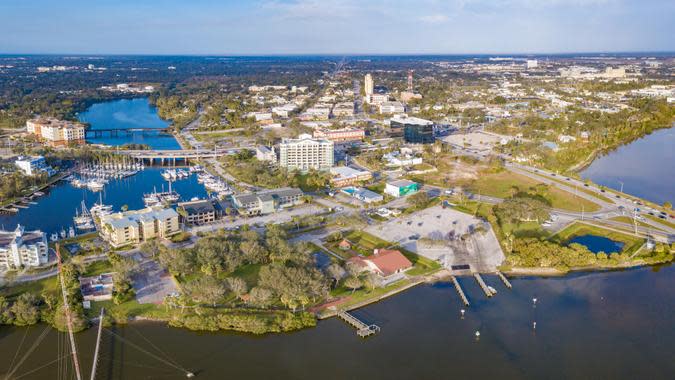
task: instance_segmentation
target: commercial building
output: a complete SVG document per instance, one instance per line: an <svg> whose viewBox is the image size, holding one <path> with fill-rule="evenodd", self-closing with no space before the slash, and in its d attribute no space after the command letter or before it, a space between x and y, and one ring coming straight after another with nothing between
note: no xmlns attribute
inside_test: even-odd
<svg viewBox="0 0 675 380"><path fill-rule="evenodd" d="M405 108L403 104L401 102L395 101L387 101L380 104L379 105L379 113L382 114L396 114L405 112Z"/></svg>
<svg viewBox="0 0 675 380"><path fill-rule="evenodd" d="M328 129L318 129L313 132L313 137L320 139L325 139L336 142L355 141L362 141L365 137L365 130L361 129L353 128L343 128L334 130Z"/></svg>
<svg viewBox="0 0 675 380"><path fill-rule="evenodd" d="M375 249L373 255L365 257L356 256L347 260L352 263L362 271L366 271L377 274L381 281L380 285L384 286L399 280L405 278L404 272L412 268L414 266L399 250Z"/></svg>
<svg viewBox="0 0 675 380"><path fill-rule="evenodd" d="M354 115L354 104L351 102L342 102L336 104L331 111L332 117L353 117Z"/></svg>
<svg viewBox="0 0 675 380"><path fill-rule="evenodd" d="M84 124L61 120L54 118L39 118L29 119L26 123L27 132L37 136L41 141L45 141L50 145L55 147L62 146L66 146L70 144L85 144L85 129Z"/></svg>
<svg viewBox="0 0 675 380"><path fill-rule="evenodd" d="M332 175L331 182L332 185L338 187L342 187L355 184L359 182L370 180L373 174L368 171L363 171L355 169L350 167L344 166L340 166L338 167L334 167L330 169L331 175Z"/></svg>
<svg viewBox="0 0 675 380"><path fill-rule="evenodd" d="M538 61L536 60L527 60L526 63L526 68L529 69L537 68L538 66Z"/></svg>
<svg viewBox="0 0 675 380"><path fill-rule="evenodd" d="M374 81L372 75L369 73L365 75L364 82L364 92L366 96L372 95L374 90Z"/></svg>
<svg viewBox="0 0 675 380"><path fill-rule="evenodd" d="M280 209L293 206L302 203L302 197L304 194L300 189L294 188L284 188L280 189L272 190L255 193L232 195L232 203L239 214L248 216L270 214Z"/></svg>
<svg viewBox="0 0 675 380"><path fill-rule="evenodd" d="M298 139L283 139L279 146L279 166L292 170L295 169L305 171L310 169L325 170L329 170L334 164L334 145L332 141L323 139L313 139L309 134L301 134Z"/></svg>
<svg viewBox="0 0 675 380"><path fill-rule="evenodd" d="M434 133L434 123L428 120L402 115L394 117L390 121L390 126L392 133L396 133L400 134L401 129L404 140L407 143L420 144L427 144L435 142Z"/></svg>
<svg viewBox="0 0 675 380"><path fill-rule="evenodd" d="M38 175L36 174L46 173L50 176L56 174L56 171L50 166L46 163L45 157L41 156L35 156L31 157L19 156L15 162L15 166L29 176Z"/></svg>
<svg viewBox="0 0 675 380"><path fill-rule="evenodd" d="M358 187L349 186L341 189L340 191L345 194L357 199L363 202L368 204L373 203L384 201L384 197L382 195L367 189Z"/></svg>
<svg viewBox="0 0 675 380"><path fill-rule="evenodd" d="M256 159L260 161L267 161L276 162L277 160L276 153L274 147L260 146L259 145L256 149Z"/></svg>
<svg viewBox="0 0 675 380"><path fill-rule="evenodd" d="M179 214L171 208L149 207L144 209L131 211L121 212L102 216L100 222L101 226L100 235L114 247L119 247L144 241L154 238L167 238L180 232L179 218Z"/></svg>
<svg viewBox="0 0 675 380"><path fill-rule="evenodd" d="M177 205L177 211L180 216L180 220L187 225L201 225L211 223L219 219L222 214L220 210L216 209L212 200L205 199L203 200L197 200L185 202L179 202Z"/></svg>
<svg viewBox="0 0 675 380"><path fill-rule="evenodd" d="M401 197L409 195L414 193L419 190L419 185L412 181L403 179L405 180L398 180L390 182L387 182L384 191L385 193L395 197Z"/></svg>
<svg viewBox="0 0 675 380"><path fill-rule="evenodd" d="M370 94L365 96L365 102L369 104L378 105L389 100L389 95L387 94Z"/></svg>
<svg viewBox="0 0 675 380"><path fill-rule="evenodd" d="M26 267L37 267L48 263L48 245L46 235L42 232L38 230L32 231L25 231L24 226L18 225L14 231L4 231L0 230L0 268L11 269Z"/></svg>

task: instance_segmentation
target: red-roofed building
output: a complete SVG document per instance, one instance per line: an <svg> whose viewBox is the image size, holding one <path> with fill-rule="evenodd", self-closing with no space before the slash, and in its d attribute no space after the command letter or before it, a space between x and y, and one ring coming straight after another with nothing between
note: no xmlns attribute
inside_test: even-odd
<svg viewBox="0 0 675 380"><path fill-rule="evenodd" d="M369 271L377 274L382 277L385 283L389 283L404 278L403 273L414 266L399 250L375 249L373 255L366 257L352 257L349 261L359 266L363 271Z"/></svg>

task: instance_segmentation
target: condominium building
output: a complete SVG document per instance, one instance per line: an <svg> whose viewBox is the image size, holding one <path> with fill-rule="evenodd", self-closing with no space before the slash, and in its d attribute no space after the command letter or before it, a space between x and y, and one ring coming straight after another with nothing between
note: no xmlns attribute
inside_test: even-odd
<svg viewBox="0 0 675 380"><path fill-rule="evenodd" d="M316 129L313 133L313 138L320 138L330 140L335 142L354 141L359 141L365 139L365 130L361 129L353 128L343 128L334 130L328 129Z"/></svg>
<svg viewBox="0 0 675 380"><path fill-rule="evenodd" d="M255 193L232 195L232 204L240 215L263 215L272 213L279 209L293 206L301 203L304 194L300 189L294 188L283 188L281 189L271 190Z"/></svg>
<svg viewBox="0 0 675 380"><path fill-rule="evenodd" d="M324 170L328 170L334 165L334 145L332 141L323 139L313 139L309 134L301 134L298 139L283 139L279 146L279 165L284 168L305 171L311 169Z"/></svg>
<svg viewBox="0 0 675 380"><path fill-rule="evenodd" d="M100 232L102 237L114 247L119 247L144 241L154 238L167 238L180 232L179 215L173 208L149 207L144 209L122 212L106 215L101 217L101 227Z"/></svg>
<svg viewBox="0 0 675 380"><path fill-rule="evenodd" d="M34 231L25 231L24 226L18 225L14 231L4 231L0 230L0 268L11 269L25 267L35 267L47 264L48 260L48 245L46 235L42 232L38 230Z"/></svg>
<svg viewBox="0 0 675 380"><path fill-rule="evenodd" d="M215 207L214 200L206 199L202 199L186 202L179 202L177 205L177 211L181 218L182 222L188 225L202 225L214 222L221 217L222 212Z"/></svg>
<svg viewBox="0 0 675 380"><path fill-rule="evenodd" d="M44 157L42 156L35 156L29 157L23 156L19 156L15 161L15 166L21 170L25 174L29 176L37 175L42 173L46 173L51 176L57 173L52 167L48 165Z"/></svg>
<svg viewBox="0 0 675 380"><path fill-rule="evenodd" d="M29 119L26 123L27 132L36 135L40 140L44 141L53 147L64 146L71 144L85 144L85 129L84 124L61 120L54 118L40 118Z"/></svg>
<svg viewBox="0 0 675 380"><path fill-rule="evenodd" d="M369 73L365 75L364 82L364 91L366 96L372 95L374 90L374 81L372 75Z"/></svg>

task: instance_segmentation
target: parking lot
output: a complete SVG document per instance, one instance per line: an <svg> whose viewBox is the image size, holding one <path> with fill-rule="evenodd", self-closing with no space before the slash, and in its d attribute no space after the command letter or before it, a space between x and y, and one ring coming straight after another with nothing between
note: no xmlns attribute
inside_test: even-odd
<svg viewBox="0 0 675 380"><path fill-rule="evenodd" d="M155 261L144 257L142 253L136 253L133 258L139 262L139 272L133 276L133 287L136 293L136 299L141 304L145 304L149 303L158 304L162 303L167 295L178 292L177 287L172 276Z"/></svg>
<svg viewBox="0 0 675 380"><path fill-rule="evenodd" d="M393 219L388 222L367 227L366 231L385 240L395 242L399 244L408 250L450 266L457 265L470 265L472 270L483 272L493 272L504 259L504 255L494 233L489 225L470 215L448 208L444 209L440 206L435 206L412 214ZM479 227L484 228L484 232L469 233Z"/></svg>

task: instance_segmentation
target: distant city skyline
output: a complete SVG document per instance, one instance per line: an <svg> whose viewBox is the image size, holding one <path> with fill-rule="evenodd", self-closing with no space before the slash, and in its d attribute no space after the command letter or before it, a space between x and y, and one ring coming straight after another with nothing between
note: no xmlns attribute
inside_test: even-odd
<svg viewBox="0 0 675 380"><path fill-rule="evenodd" d="M355 0L254 0L245 2L205 0L181 1L177 0L137 1L127 0L107 1L64 0L57 2L42 0L2 0L0 6L0 53L39 54L260 55L309 54L546 54L588 52L675 52L675 2L666 0L447 0L374 0L366 2Z"/></svg>

